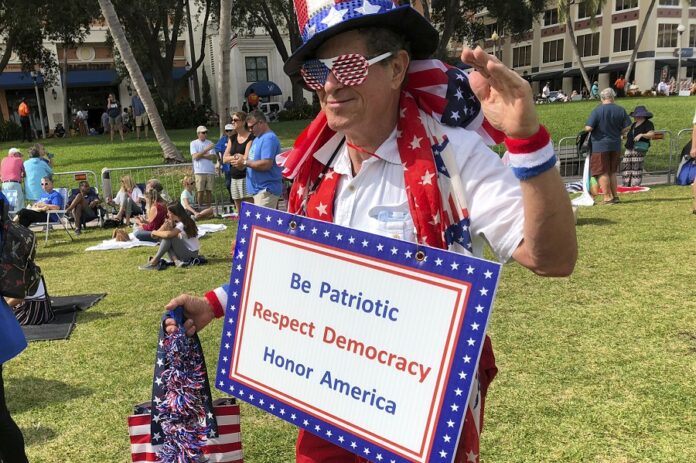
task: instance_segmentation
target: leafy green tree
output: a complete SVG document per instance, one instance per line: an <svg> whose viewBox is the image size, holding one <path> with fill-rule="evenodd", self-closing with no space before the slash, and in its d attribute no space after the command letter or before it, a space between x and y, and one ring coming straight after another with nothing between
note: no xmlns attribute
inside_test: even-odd
<svg viewBox="0 0 696 463"><path fill-rule="evenodd" d="M489 17L496 18L497 32L501 37L505 33L516 36L529 30L532 25L531 19L543 12L545 8L545 0L432 0L429 16L426 9L425 17L430 16L435 27L440 31L441 35L436 55L440 59L447 60L448 56L447 49L450 40L454 39L460 41L467 40L471 43L488 38L484 36L484 29L482 23L476 15L486 7Z"/></svg>
<svg viewBox="0 0 696 463"><path fill-rule="evenodd" d="M258 27L262 28L273 41L276 48L283 61L287 61L292 52L302 45L302 40L298 26L294 6L292 0L238 0L233 3L232 12L233 25L237 24L237 29L245 35L253 37ZM303 90L301 86L293 82L292 92L293 100L299 103L303 100ZM286 45L283 37L286 32L289 36L290 50Z"/></svg>
<svg viewBox="0 0 696 463"><path fill-rule="evenodd" d="M580 71L582 77L589 94L592 85L586 71L578 45L574 29L574 20L571 15L571 6L576 2L573 0L559 0L558 3L559 20L565 23L567 33L570 39L575 59L577 59ZM606 2L606 0L584 0L586 11L600 11ZM594 15L590 19L591 28L595 29L596 19Z"/></svg>
<svg viewBox="0 0 696 463"><path fill-rule="evenodd" d="M47 1L42 10L45 15L43 22L43 28L46 38L59 44L63 49L62 77L63 95L63 111L65 126L69 128L69 122L71 118L68 107L68 50L82 44L89 33L92 21L98 17L98 3L94 0L72 0L60 2Z"/></svg>
<svg viewBox="0 0 696 463"><path fill-rule="evenodd" d="M211 13L212 0L197 0L198 9L202 15L201 41L198 47L199 51L195 61L179 80L175 80L172 73L179 39L186 26L186 0L140 0L136 2L129 0L113 0L113 4L125 31L127 40L131 47L136 60L143 72L151 75L154 82L154 87L166 111L175 104L177 95L181 87L185 86L189 78L194 74L204 61L207 38L207 28Z"/></svg>

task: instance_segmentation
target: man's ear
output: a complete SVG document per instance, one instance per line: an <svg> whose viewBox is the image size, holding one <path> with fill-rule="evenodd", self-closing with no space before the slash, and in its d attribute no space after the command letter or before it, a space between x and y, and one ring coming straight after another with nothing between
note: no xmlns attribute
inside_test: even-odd
<svg viewBox="0 0 696 463"><path fill-rule="evenodd" d="M393 59L390 60L390 64L392 73L391 85L393 89L400 89L405 81L410 61L408 53L404 50L400 50Z"/></svg>

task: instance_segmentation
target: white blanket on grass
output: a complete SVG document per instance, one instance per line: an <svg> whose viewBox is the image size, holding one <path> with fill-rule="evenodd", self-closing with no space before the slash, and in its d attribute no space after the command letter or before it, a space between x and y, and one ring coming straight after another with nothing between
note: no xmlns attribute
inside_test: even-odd
<svg viewBox="0 0 696 463"><path fill-rule="evenodd" d="M157 246L160 244L156 242L143 241L136 239L132 232L129 235L129 241L123 242L113 239L105 240L100 244L86 248L86 251L100 251L118 249L128 249L141 246ZM211 233L223 231L227 229L227 226L223 224L198 224L198 238L204 237L207 233Z"/></svg>

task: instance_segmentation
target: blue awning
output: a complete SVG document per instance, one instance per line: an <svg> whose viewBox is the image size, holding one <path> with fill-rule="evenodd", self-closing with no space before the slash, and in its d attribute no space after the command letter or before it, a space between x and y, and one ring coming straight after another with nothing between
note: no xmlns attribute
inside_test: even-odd
<svg viewBox="0 0 696 463"><path fill-rule="evenodd" d="M32 88L34 84L33 78L29 72L2 72L0 75L0 88L5 89ZM39 74L37 77L37 84L39 87L43 86L43 76Z"/></svg>
<svg viewBox="0 0 696 463"><path fill-rule="evenodd" d="M118 81L118 76L115 69L111 69L107 70L86 70L68 71L67 81L68 87L78 87L101 86L109 86L116 85Z"/></svg>

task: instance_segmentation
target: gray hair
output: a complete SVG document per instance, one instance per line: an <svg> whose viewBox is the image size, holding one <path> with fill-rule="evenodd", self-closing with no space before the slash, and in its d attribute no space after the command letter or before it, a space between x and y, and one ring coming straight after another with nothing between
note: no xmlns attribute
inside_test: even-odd
<svg viewBox="0 0 696 463"><path fill-rule="evenodd" d="M611 100L615 99L616 95L616 92L611 88L605 88L600 92L600 96L601 100Z"/></svg>
<svg viewBox="0 0 696 463"><path fill-rule="evenodd" d="M156 190L161 193L163 191L163 187L161 183L158 179L154 178L152 179L151 179L146 182L146 187L148 184L151 188Z"/></svg>
<svg viewBox="0 0 696 463"><path fill-rule="evenodd" d="M260 122L267 122L267 119L265 114L260 110L259 109L255 109L248 114L248 118L253 118L255 121Z"/></svg>

